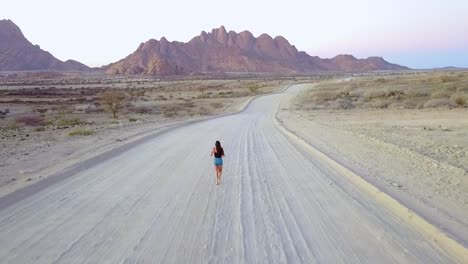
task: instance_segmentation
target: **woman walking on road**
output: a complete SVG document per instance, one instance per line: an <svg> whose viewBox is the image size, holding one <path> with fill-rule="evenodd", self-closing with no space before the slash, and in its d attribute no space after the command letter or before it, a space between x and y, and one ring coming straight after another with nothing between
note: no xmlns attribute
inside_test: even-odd
<svg viewBox="0 0 468 264"><path fill-rule="evenodd" d="M223 160L222 157L224 157L224 151L219 141L216 141L215 146L212 150L211 155L212 157L214 154L214 163L216 174L216 185L219 185L221 178L223 164Z"/></svg>

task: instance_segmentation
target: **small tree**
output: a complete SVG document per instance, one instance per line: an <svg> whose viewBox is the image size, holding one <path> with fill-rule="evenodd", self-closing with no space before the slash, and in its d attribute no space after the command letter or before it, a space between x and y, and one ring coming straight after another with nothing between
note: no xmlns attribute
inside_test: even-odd
<svg viewBox="0 0 468 264"><path fill-rule="evenodd" d="M247 87L248 89L251 93L256 93L259 89L259 88L258 84L251 84Z"/></svg>
<svg viewBox="0 0 468 264"><path fill-rule="evenodd" d="M100 100L104 107L108 112L112 113L114 120L115 118L116 120L118 111L123 108L124 104L125 100L126 102L127 96L125 92L113 90L110 90L105 92L100 95Z"/></svg>

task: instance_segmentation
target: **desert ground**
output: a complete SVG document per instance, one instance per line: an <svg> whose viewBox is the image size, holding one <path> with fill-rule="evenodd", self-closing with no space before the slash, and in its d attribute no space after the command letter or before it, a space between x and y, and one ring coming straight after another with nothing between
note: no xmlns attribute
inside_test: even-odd
<svg viewBox="0 0 468 264"><path fill-rule="evenodd" d="M54 76L40 84L33 77L4 76L1 90L2 128L0 215L0 236L8 239L0 240L0 255L3 260L16 263L87 262L217 262L367 263L466 263L468 259L468 174L468 126L466 100L468 88L468 72L386 72L358 75L321 76L294 78L263 78L167 80L106 79L101 77ZM214 184L214 173L209 155L210 148L216 138L221 140L226 151L225 168L220 187ZM126 101L115 119L106 111L101 97L104 90L125 92Z"/></svg>
<svg viewBox="0 0 468 264"><path fill-rule="evenodd" d="M140 78L118 78L99 75L37 72L39 73L5 73L0 79L0 196L36 182L79 161L87 159L119 146L185 122L207 118L213 116L237 112L251 99L256 96L277 91L291 84L305 81L297 78L280 78L198 79L172 79L168 80ZM126 98L115 119L101 100L102 93L106 91L122 92Z"/></svg>
<svg viewBox="0 0 468 264"><path fill-rule="evenodd" d="M358 174L399 199L422 215L434 220L438 226L466 244L468 240L468 148L468 72L424 72L399 75L341 79L313 84L298 96L286 104L282 105L277 116L285 126L317 148L345 166L353 169Z"/></svg>

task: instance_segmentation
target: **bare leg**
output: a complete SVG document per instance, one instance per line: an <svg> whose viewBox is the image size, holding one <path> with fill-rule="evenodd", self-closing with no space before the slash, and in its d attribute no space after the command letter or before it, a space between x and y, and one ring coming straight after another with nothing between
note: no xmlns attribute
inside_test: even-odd
<svg viewBox="0 0 468 264"><path fill-rule="evenodd" d="M224 168L222 166L218 166L219 174L218 178L220 183L221 180L222 170Z"/></svg>
<svg viewBox="0 0 468 264"><path fill-rule="evenodd" d="M216 173L217 179L217 184L221 183L220 182L220 177L221 173L220 170L220 166L217 166L217 175Z"/></svg>

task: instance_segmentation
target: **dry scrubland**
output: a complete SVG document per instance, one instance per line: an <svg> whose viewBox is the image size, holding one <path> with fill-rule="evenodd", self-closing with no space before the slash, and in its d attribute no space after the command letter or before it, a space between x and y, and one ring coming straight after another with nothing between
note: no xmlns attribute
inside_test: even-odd
<svg viewBox="0 0 468 264"><path fill-rule="evenodd" d="M278 116L286 126L347 167L355 169L357 173L404 201L412 207L431 218L435 215L439 216L437 224L444 228L458 222L461 226L468 226L468 135L468 72L430 72L412 73L342 79L318 83L309 87L301 94L292 100L291 104L283 106ZM452 228L451 233L462 232Z"/></svg>
<svg viewBox="0 0 468 264"><path fill-rule="evenodd" d="M200 80L170 80L123 78L53 73L34 73L30 74L6 74L0 77L0 197L2 186L8 192L27 183L36 181L51 173L50 166L60 169L75 162L155 131L188 120L197 119L219 114L237 111L242 103L253 96L276 91L284 86L298 81L291 78L214 79ZM105 99L111 96L114 100L116 95L122 99L117 107L116 118L114 118Z"/></svg>
<svg viewBox="0 0 468 264"><path fill-rule="evenodd" d="M299 103L305 108L312 110L321 109L382 109L393 108L414 109L448 107L446 108L464 107L467 105L468 95L468 72L441 72L439 73L411 73L403 75L399 75L372 77L349 79L339 82L335 81L325 82L318 85L312 90L308 91Z"/></svg>
<svg viewBox="0 0 468 264"><path fill-rule="evenodd" d="M325 122L330 119L347 123L350 129L357 129L366 134L375 134L387 141L391 141L438 159L442 160L468 171L468 158L466 154L468 150L468 126L468 72L431 72L427 73L413 73L400 75L369 77L322 82L307 90L295 100L295 108L314 114L304 116L312 116Z"/></svg>

